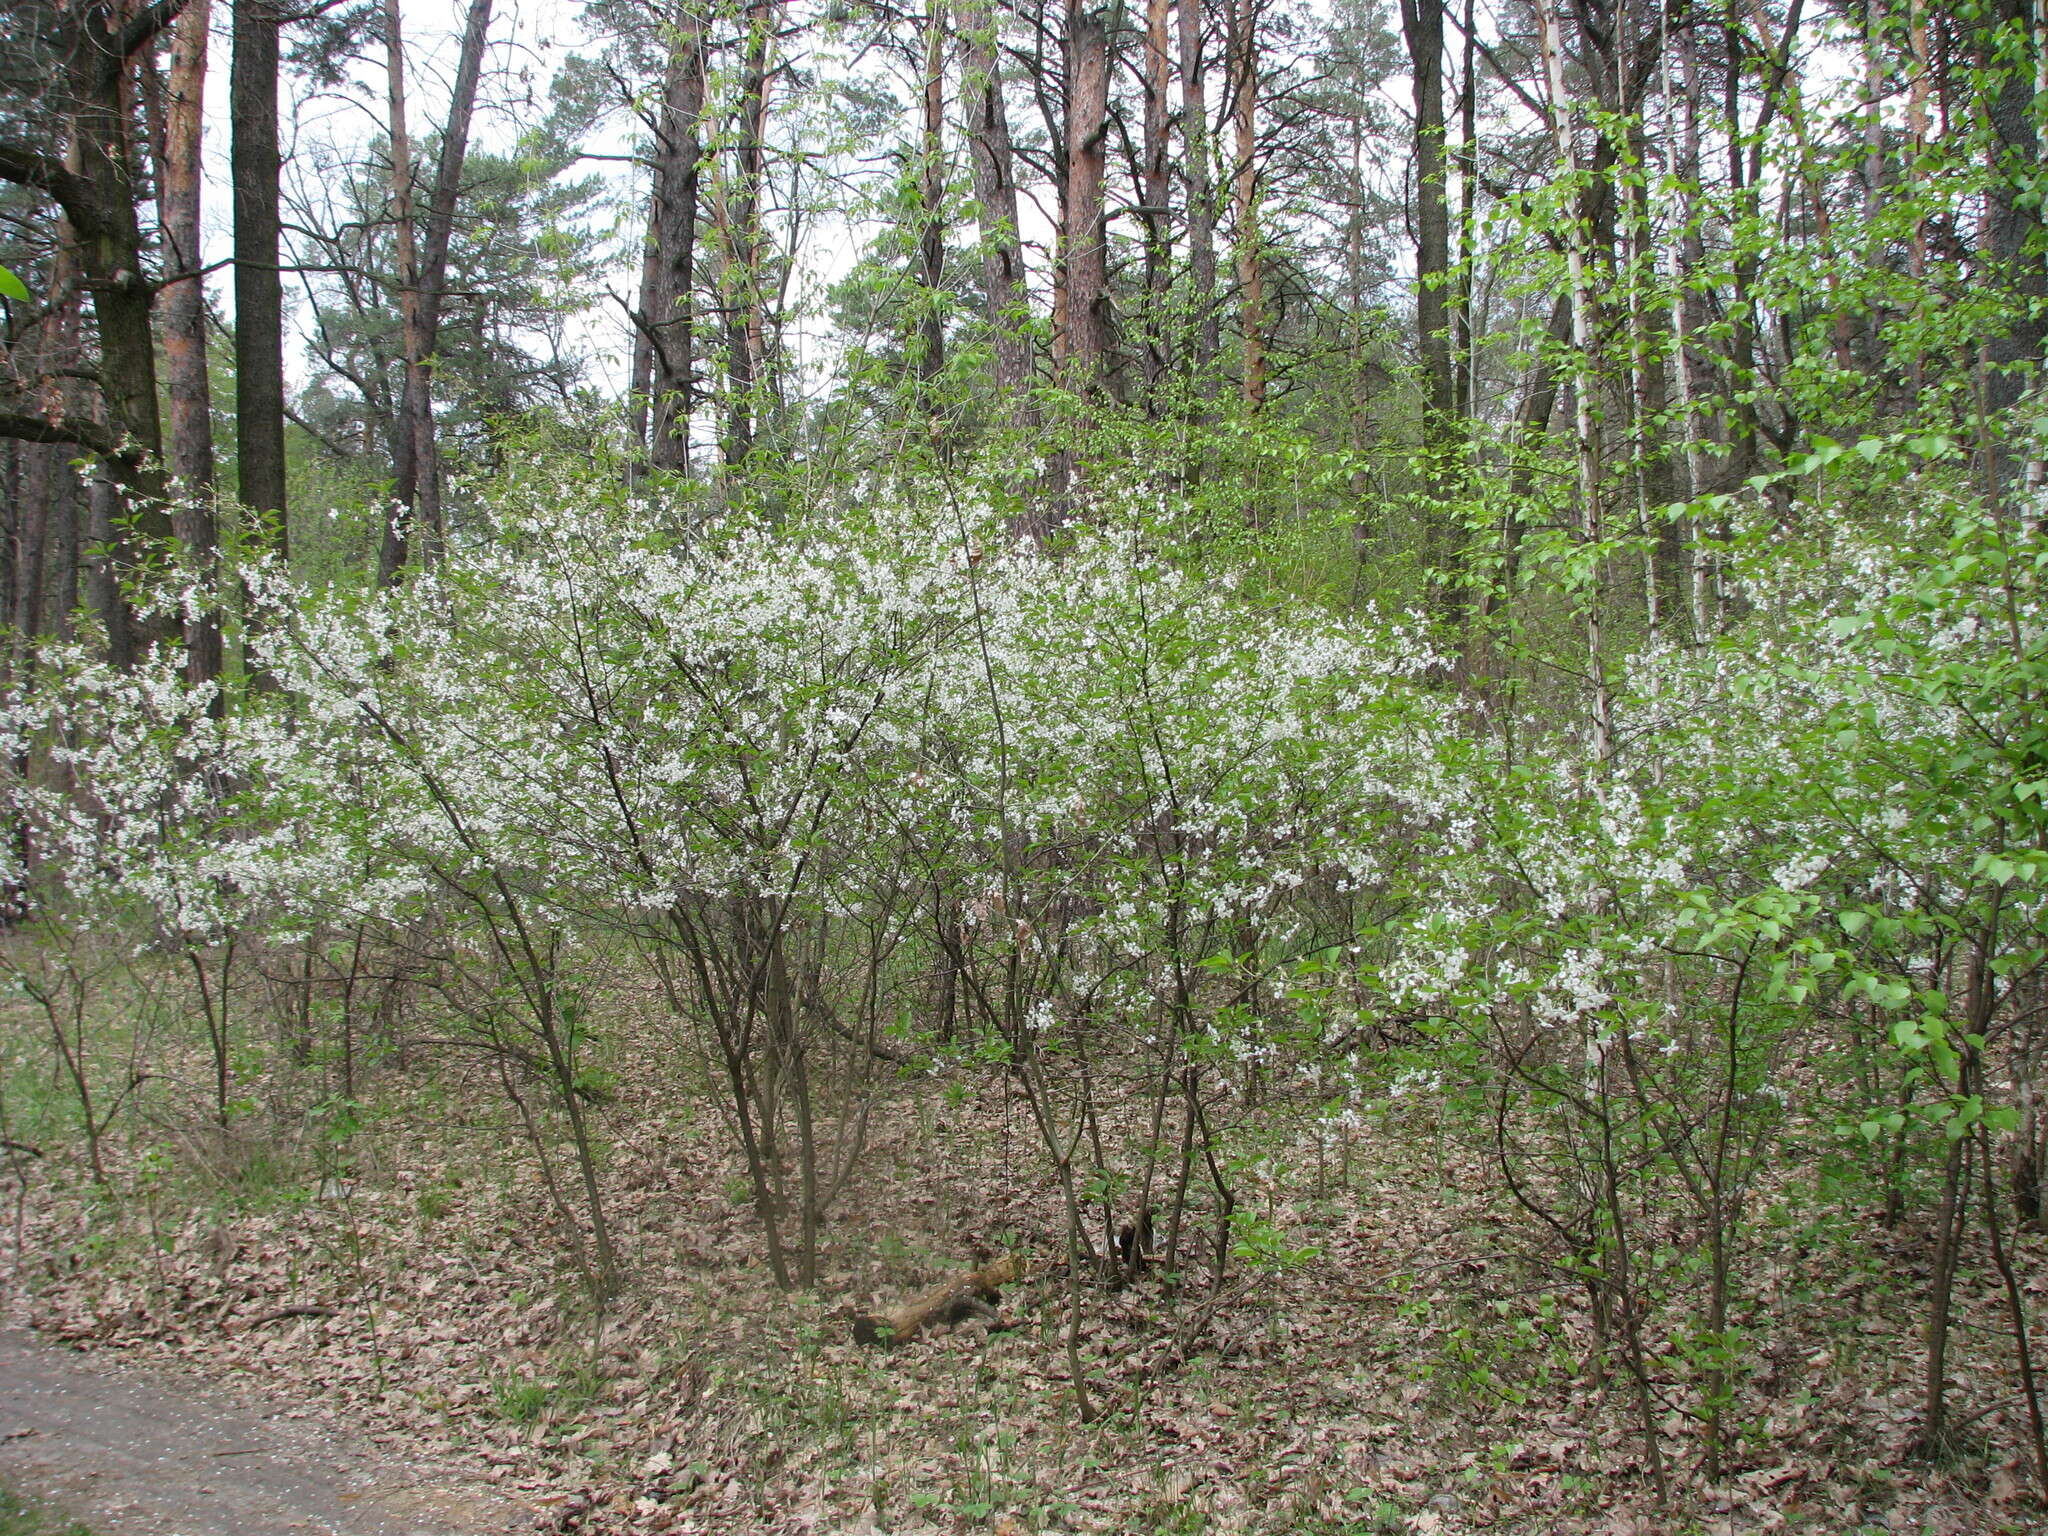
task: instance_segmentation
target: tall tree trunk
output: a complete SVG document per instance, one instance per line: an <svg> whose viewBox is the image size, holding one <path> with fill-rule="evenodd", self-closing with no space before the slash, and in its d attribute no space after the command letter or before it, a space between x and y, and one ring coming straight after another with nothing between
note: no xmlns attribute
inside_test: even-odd
<svg viewBox="0 0 2048 1536"><path fill-rule="evenodd" d="M72 442L89 447L132 499L126 514L114 521L113 570L122 581L137 569L143 548L170 537L170 517L162 499L162 425L159 421L152 311L157 294L143 261L131 95L131 61L177 19L185 0L153 0L136 7L124 0L80 0L50 10L58 44L49 82L71 130L61 159L36 140L0 138L0 178L34 190L63 210L60 251L74 255L92 297L92 317L100 346L98 381L107 424L73 413L51 421L11 413L1 430L39 442ZM106 640L116 664L130 665L141 646L169 632L160 625L142 628L126 600L116 603Z"/></svg>
<svg viewBox="0 0 2048 1536"><path fill-rule="evenodd" d="M47 509L43 516L47 583L42 630L63 643L75 640L81 599L80 559L85 521L81 477L72 466L73 452L61 444L36 445L46 454L50 471ZM49 291L50 312L41 337L39 393L47 416L85 415L90 411L87 385L61 371L81 369L83 320L78 261L70 245L61 243L52 270Z"/></svg>
<svg viewBox="0 0 2048 1536"><path fill-rule="evenodd" d="M1923 0L1908 0L1907 32L1910 79L1906 112L1907 136L1901 174L1912 184L1920 180L1919 164L1929 139L1929 83L1932 62L1929 35ZM1926 279L1928 247L1926 218L1916 217L1908 245L1908 272L1915 297L1916 320L1924 310L1927 292ZM1905 383L1908 400L1918 399L1924 385L1924 354L1916 347L1910 359ZM1915 184L1908 195L1918 204L1919 190Z"/></svg>
<svg viewBox="0 0 2048 1536"><path fill-rule="evenodd" d="M1106 221L1104 202L1109 75L1107 28L1101 13L1086 9L1083 0L1068 0L1066 33L1068 101L1065 126L1066 176L1062 206L1061 256L1064 275L1064 325L1059 340L1063 385L1077 395L1090 396L1102 385L1108 360L1109 332Z"/></svg>
<svg viewBox="0 0 2048 1536"><path fill-rule="evenodd" d="M29 519L23 493L27 452L32 445L16 439L0 440L0 594L5 597L7 620L11 625L15 599L21 585L21 567ZM15 657L11 647L9 654L0 660L0 680L10 680L14 677ZM4 883L0 882L0 913L8 909Z"/></svg>
<svg viewBox="0 0 2048 1536"><path fill-rule="evenodd" d="M1154 391L1171 366L1171 327L1167 320L1171 276L1170 137L1171 118L1169 28L1172 0L1146 0L1143 145L1139 192L1146 239L1145 261L1146 347L1144 370L1148 389Z"/></svg>
<svg viewBox="0 0 2048 1536"><path fill-rule="evenodd" d="M688 468L690 419L694 408L694 286L702 123L706 86L705 23L702 15L692 10L681 18L666 73L660 111L654 126L656 159L650 273L652 277L643 324L649 349L650 460L656 469L679 472Z"/></svg>
<svg viewBox="0 0 2048 1536"><path fill-rule="evenodd" d="M215 470L205 338L205 292L202 278L201 216L203 97L207 61L211 0L190 0L174 31L164 137L161 145L158 194L166 282L161 295L163 352L170 427L168 467L184 489L201 499L212 490ZM205 541L211 547L210 526Z"/></svg>
<svg viewBox="0 0 2048 1536"><path fill-rule="evenodd" d="M992 337L994 389L1011 426L1028 429L1034 420L1029 397L1033 368L1028 296L1019 227L1013 152L997 49L996 22L987 0L961 0L958 13L963 61L961 96L982 259L984 300Z"/></svg>
<svg viewBox="0 0 2048 1536"><path fill-rule="evenodd" d="M644 463L650 441L653 365L652 329L657 311L660 276L657 237L660 203L657 191L650 187L643 243L638 303L631 316L633 338L628 387L628 437L635 466ZM640 479L637 467L629 472L629 480L636 482Z"/></svg>
<svg viewBox="0 0 2048 1536"><path fill-rule="evenodd" d="M1242 390L1245 405L1254 412L1262 408L1267 395L1266 325L1264 279L1258 200L1259 176L1256 115L1259 89L1257 30L1259 0L1232 0L1229 31L1233 121L1235 136L1232 179L1236 262L1240 302Z"/></svg>
<svg viewBox="0 0 2048 1536"><path fill-rule="evenodd" d="M1456 274L1452 289L1452 368L1454 376L1452 415L1458 425L1470 420L1475 407L1476 371L1473 319L1473 260L1476 247L1475 213L1478 162L1475 0L1465 0L1459 99L1460 132L1458 153L1459 201L1456 222Z"/></svg>
<svg viewBox="0 0 2048 1536"><path fill-rule="evenodd" d="M8 659L10 676L19 677L28 646L43 632L45 567L49 542L48 532L57 476L64 473L59 445L21 442L18 447L13 509L11 589L9 593L8 621L13 631L13 652Z"/></svg>
<svg viewBox="0 0 2048 1536"><path fill-rule="evenodd" d="M433 360L446 290L448 262L461 191L461 180L492 12L492 0L470 0L448 119L443 131L420 263L418 307L425 362L416 374L417 387L410 391L417 471L418 521L431 548L443 537L438 439L433 408Z"/></svg>
<svg viewBox="0 0 2048 1536"><path fill-rule="evenodd" d="M124 509L122 489L105 460L94 466L87 484L83 534L80 540L86 603L107 634L110 658L117 667L132 667L138 662L147 641L136 621L124 584L125 574L120 557L120 522Z"/></svg>
<svg viewBox="0 0 2048 1536"><path fill-rule="evenodd" d="M1697 223L1700 164L1697 100L1697 72L1692 31L1688 26L1672 37L1662 62L1666 163L1676 168L1675 206L1669 208L1668 273L1672 365L1682 452L1676 465L1678 496L1688 502L1701 494L1704 480L1693 364L1695 330L1705 323L1703 306L1689 279L1704 257ZM1695 640L1704 641L1708 633L1705 598L1706 567L1688 527L1672 523L1677 540L1673 569L1682 569L1691 631ZM1673 101L1673 69L1677 70L1683 92L1681 101Z"/></svg>
<svg viewBox="0 0 2048 1536"><path fill-rule="evenodd" d="M1446 128L1443 82L1443 0L1401 0L1402 25L1412 68L1415 107L1413 139L1416 185L1416 314L1423 379L1423 441L1439 491L1455 434L1453 416L1455 393L1449 311L1450 248L1445 146Z"/></svg>
<svg viewBox="0 0 2048 1536"><path fill-rule="evenodd" d="M48 632L60 641L73 641L77 633L76 621L81 599L81 541L80 487L77 476L61 461L61 454L53 480L46 526L48 577Z"/></svg>
<svg viewBox="0 0 2048 1536"><path fill-rule="evenodd" d="M424 367L426 348L420 325L417 237L413 198L414 176L407 109L404 44L400 0L384 0L383 8L390 171L396 271L401 319L402 402L391 434L395 491L386 513L379 563L379 581L388 586L406 561L417 494L416 444L409 404L415 377Z"/></svg>
<svg viewBox="0 0 2048 1536"><path fill-rule="evenodd" d="M1202 0L1179 0L1177 15L1181 81L1181 125L1187 206L1187 233L1192 336L1187 352L1197 393L1206 400L1216 393L1215 363L1220 347L1220 321L1216 305L1215 204L1206 89Z"/></svg>
<svg viewBox="0 0 2048 1536"><path fill-rule="evenodd" d="M230 84L231 154L233 189L237 467L238 498L259 520L265 540L281 553L287 551L280 207L279 82L279 15L273 0L233 0Z"/></svg>
<svg viewBox="0 0 2048 1536"><path fill-rule="evenodd" d="M751 457L755 441L757 396L764 370L763 282L764 239L761 224L761 202L766 172L765 145L769 58L778 0L748 0L739 103L734 128L733 162L722 202L726 265L721 286L727 329L727 424L722 454L729 473L739 473Z"/></svg>
<svg viewBox="0 0 2048 1536"><path fill-rule="evenodd" d="M131 666L144 647L172 632L163 619L143 624L123 590L152 547L172 535L159 464L162 445L152 318L154 287L147 274L137 208L139 185L132 141L131 61L177 18L183 0L152 0L138 8L117 0L80 0L51 13L59 41L51 82L69 122L68 144L60 159L38 142L0 138L0 177L55 201L63 212L62 249L74 255L92 299L99 352L97 375L106 417L104 426L84 412L64 411L55 420L11 414L4 429L11 436L88 445L129 498L121 516L108 515L107 583L102 585L110 660Z"/></svg>
<svg viewBox="0 0 2048 1536"><path fill-rule="evenodd" d="M8 615L14 634L13 670L17 676L31 642L50 632L69 638L71 613L76 604L75 554L77 543L75 500L76 477L69 464L76 450L61 443L31 442L23 444L16 492L15 557ZM33 368L37 414L49 422L87 413L79 380L81 308L76 251L61 241L50 266L43 314L21 351Z"/></svg>
<svg viewBox="0 0 2048 1536"><path fill-rule="evenodd" d="M944 237L945 233L944 72L946 19L943 0L931 0L925 26L921 92L923 112L918 178L919 216L918 265L920 287L917 362L918 376L927 384L937 379L944 369Z"/></svg>
<svg viewBox="0 0 2048 1536"><path fill-rule="evenodd" d="M418 537L430 550L441 537L440 472L433 402L433 358L445 292L448 263L471 124L492 13L492 0L469 0L456 75L417 259L416 279L412 284L414 313L398 433L400 457L391 520L397 528L387 527L380 577L394 581ZM387 8L387 41L396 42L396 16ZM389 47L393 70L402 62L402 49ZM402 82L394 78L393 90L402 96ZM403 456L409 441L410 463Z"/></svg>
<svg viewBox="0 0 2048 1536"><path fill-rule="evenodd" d="M205 326L206 318L201 248L202 124L211 0L190 0L174 31L158 189L165 266L171 274L191 274L166 283L162 296L162 340L170 429L168 467L184 492L173 513L175 533L188 558L200 571L211 571L217 544L213 498L215 467ZM222 634L218 611L210 609L187 624L187 679L196 685L216 680L222 669Z"/></svg>
<svg viewBox="0 0 2048 1536"><path fill-rule="evenodd" d="M170 634L168 621L143 622L125 593L125 584L139 569L148 547L173 535L159 468L162 446L153 327L154 288L145 274L137 208L138 190L127 85L129 58L139 50L125 5L93 0L79 12L67 66L73 127L67 169L75 181L65 210L78 241L81 267L91 293L99 348L99 383L111 431L130 453L123 463L104 461L95 504L104 555L98 564L95 597L107 634L109 657L119 667L133 666L146 647Z"/></svg>

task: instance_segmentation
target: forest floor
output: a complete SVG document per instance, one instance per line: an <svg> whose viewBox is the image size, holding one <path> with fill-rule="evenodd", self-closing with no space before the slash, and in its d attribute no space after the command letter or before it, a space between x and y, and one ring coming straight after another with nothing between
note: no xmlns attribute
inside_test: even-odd
<svg viewBox="0 0 2048 1536"><path fill-rule="evenodd" d="M1677 1493L1656 1504L1625 1393L1586 1375L1593 1352L1576 1295L1520 1246L1519 1228L1489 1201L1485 1150L1389 1120L1340 1147L1242 1165L1237 1195L1296 1245L1256 1268L1233 1256L1216 1290L1214 1236L1191 1241L1178 1289L1154 1275L1118 1290L1086 1281L1080 1346L1095 1415L1081 1423L1068 1371L1058 1192L999 1078L979 1094L894 1083L868 1121L865 1153L835 1207L814 1290L777 1292L727 1134L701 1086L642 1076L605 1109L605 1196L629 1277L618 1300L593 1309L566 1264L560 1223L485 1074L450 1069L431 1084L392 1074L381 1111L354 1130L341 1163L315 1143L212 1145L161 1120L110 1152L120 1198L98 1197L55 1155L7 1198L0 1266L17 1318L78 1349L240 1383L289 1411L228 1420L191 1438L190 1466L282 1436L317 1453L268 1497L289 1500L307 1464L347 1481L369 1467L326 1451L339 1424L362 1437L364 1453L434 1467L531 1512L504 1529L721 1536L935 1536L939 1533L1509 1533L1706 1536L1791 1530L1854 1536L2040 1532L2010 1427L2012 1384L1993 1374L1999 1315L1987 1287L1963 1296L1953 1376L1970 1441L1938 1467L1912 1460L1928 1232L1909 1221L1880 1234L1788 1191L1757 1238L1741 1320L1750 1342L1729 1467L1707 1488L1682 1369L1667 1378L1662 1442ZM1021 1247L1034 1273L1004 1293L1000 1331L973 1322L884 1352L853 1343L845 1314L897 1303L942 1274L1002 1247ZM0 1480L52 1495L10 1472L39 1453L33 1436L0 1446ZM1831 1318L1825 1331L1777 1325L1791 1314ZM2029 1275L2048 1280L2041 1239L2030 1238ZM211 1165L204 1187L161 1170Z"/></svg>

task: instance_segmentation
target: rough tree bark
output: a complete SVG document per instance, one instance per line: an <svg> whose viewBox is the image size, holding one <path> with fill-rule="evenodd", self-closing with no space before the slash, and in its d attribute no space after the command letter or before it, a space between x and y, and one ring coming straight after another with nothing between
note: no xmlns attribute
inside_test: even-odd
<svg viewBox="0 0 2048 1536"><path fill-rule="evenodd" d="M1242 392L1246 407L1255 412L1263 408L1267 393L1267 346L1264 281L1258 201L1259 179L1257 116L1259 83L1257 29L1260 0L1235 0L1228 17L1232 107L1235 136L1232 180L1236 262L1240 305Z"/></svg>
<svg viewBox="0 0 2048 1536"><path fill-rule="evenodd" d="M413 198L412 150L408 123L404 41L399 0L384 0L383 13L393 229L400 314L403 374L408 386L425 358L419 327L417 237ZM415 446L411 416L402 405L393 423L391 441L395 477L393 503L387 510L380 553L379 580L386 585L395 579L407 553L410 510L416 498Z"/></svg>
<svg viewBox="0 0 2048 1536"><path fill-rule="evenodd" d="M70 144L61 159L30 143L0 139L0 177L48 195L62 209L85 285L92 294L105 429L88 419L17 413L0 415L0 435L90 446L127 494L124 504L102 508L109 542L102 593L110 659L118 666L131 666L147 645L170 634L168 621L142 622L121 590L148 547L172 536L158 462L162 447L152 315L155 291L144 266L127 83L129 61L175 21L185 0L157 0L137 8L110 0L88 0L65 14L55 89L62 92L71 127Z"/></svg>
<svg viewBox="0 0 2048 1536"><path fill-rule="evenodd" d="M1423 387L1423 438L1434 478L1441 484L1444 462L1454 438L1453 416L1455 397L1449 309L1450 235L1445 152L1446 123L1443 84L1444 9L1441 0L1401 0L1402 26L1412 70L1415 108L1413 138L1416 184L1416 314Z"/></svg>
<svg viewBox="0 0 2048 1536"><path fill-rule="evenodd" d="M1104 190L1109 83L1108 36L1103 16L1075 0L1069 0L1066 35L1068 101L1065 126L1066 176L1062 206L1061 256L1064 274L1064 321L1058 339L1063 384L1077 395L1088 396L1101 386L1107 362L1110 330Z"/></svg>
<svg viewBox="0 0 2048 1536"><path fill-rule="evenodd" d="M657 119L653 122L655 163L648 275L642 323L649 350L650 461L657 470L678 471L688 468L690 419L694 408L694 286L702 123L706 86L705 23L701 14L691 10L678 19Z"/></svg>
<svg viewBox="0 0 2048 1536"><path fill-rule="evenodd" d="M211 0L191 0L175 27L158 182L160 223L168 280L162 294L162 340L169 418L168 466L184 494L173 512L174 531L188 558L202 570L212 566L217 542L213 500L215 464L205 328L206 318L201 248L202 124ZM222 669L222 633L218 612L208 611L187 626L187 679L197 685L217 679Z"/></svg>
<svg viewBox="0 0 2048 1536"><path fill-rule="evenodd" d="M636 452L634 464L628 470L629 483L638 483L649 445L653 359L651 331L659 279L656 234L660 205L656 191L650 186L642 251L642 262L636 307L630 312L633 334L628 387L628 437Z"/></svg>
<svg viewBox="0 0 2048 1536"><path fill-rule="evenodd" d="M1201 0L1180 0L1176 14L1181 78L1182 173L1185 185L1192 341L1187 350L1197 394L1211 399L1216 391L1215 363L1220 347L1220 320L1216 305L1215 196L1211 167Z"/></svg>
<svg viewBox="0 0 2048 1536"><path fill-rule="evenodd" d="M65 631L76 602L76 478L67 465L75 450L69 443L23 440L15 499L15 556L8 612L14 633L14 669L18 672L27 645L51 630ZM76 285L77 270L73 254L61 248L51 266L44 313L31 340L23 341L25 357L35 370L35 387L44 422L84 415L76 398L84 387L68 374L79 368L80 303Z"/></svg>
<svg viewBox="0 0 2048 1536"><path fill-rule="evenodd" d="M44 608L44 575L48 546L49 518L57 476L63 472L55 445L17 443L17 470L12 492L13 510L11 584L8 611L13 643L9 663L9 675L19 675L26 647L42 633Z"/></svg>
<svg viewBox="0 0 2048 1536"><path fill-rule="evenodd" d="M726 319L727 421L722 455L729 474L741 471L751 456L755 441L757 392L763 381L765 358L762 276L764 249L760 207L766 172L765 134L771 41L776 28L777 0L751 0L747 8L739 98L733 133L732 167L721 204L726 266L721 287Z"/></svg>
<svg viewBox="0 0 2048 1536"><path fill-rule="evenodd" d="M943 372L945 361L944 314L943 310L945 233L944 74L946 18L943 0L932 0L924 25L921 92L922 116L918 174L918 267L921 289L919 309L917 373L928 384Z"/></svg>
<svg viewBox="0 0 2048 1536"><path fill-rule="evenodd" d="M982 257L984 299L992 335L994 388L1012 426L1029 429L1034 417L1029 398L1033 361L1012 146L996 43L996 21L986 0L962 0L958 14L963 59L961 96Z"/></svg>
<svg viewBox="0 0 2048 1536"><path fill-rule="evenodd" d="M163 142L160 147L158 198L165 276L162 298L162 341L169 414L168 468L184 488L202 495L212 488L215 470L205 343L205 298L201 254L202 118L211 0L190 0L174 31Z"/></svg>
<svg viewBox="0 0 2048 1536"><path fill-rule="evenodd" d="M1148 331L1144 361L1147 388L1154 391L1171 366L1171 328L1167 312L1171 269L1169 24L1172 0L1146 0L1143 80L1144 84L1143 142L1139 195L1145 230L1145 288Z"/></svg>
<svg viewBox="0 0 2048 1536"><path fill-rule="evenodd" d="M230 84L231 154L233 193L237 458L237 492L243 505L258 516L265 540L281 552L287 550L282 310L279 115L279 13L272 0L233 0Z"/></svg>

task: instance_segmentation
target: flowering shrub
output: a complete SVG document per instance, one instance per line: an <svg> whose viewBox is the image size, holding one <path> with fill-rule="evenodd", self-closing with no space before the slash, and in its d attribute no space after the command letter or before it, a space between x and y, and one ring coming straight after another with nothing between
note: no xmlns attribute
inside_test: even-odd
<svg viewBox="0 0 2048 1536"><path fill-rule="evenodd" d="M1118 1220L1157 1209L1164 1262L1314 1255L1240 1198L1273 1182L1289 1141L1271 1104L1281 1089L1321 1131L1427 1103L1487 1144L1531 1259L1580 1287L1598 1354L1628 1382L1652 1471L1663 1476L1659 1398L1683 1379L1715 1469L1740 1425L1744 1264L1767 1185L1805 1167L1877 1194L1890 1216L1932 1197L1941 1234L1931 1328L1944 1330L1972 1178L1988 1179L2002 1137L2022 1214L2038 1211L2037 1040L2026 1006L2043 961L2042 623L2030 541L1956 492L1934 446L1858 457L1913 492L1916 554L1836 508L1829 536L1789 549L1766 528L1730 543L1726 579L1745 619L1719 642L1594 659L1551 719L1462 708L1419 624L1258 600L1169 559L1160 525L1113 508L1050 554L944 499L776 528L742 517L688 526L666 505L577 484L508 491L484 534L394 590L320 588L263 565L244 573L253 686L226 707L159 659L126 673L54 647L0 713L15 830L7 876L33 903L190 965L205 997L223 1118L231 1089L224 989L237 946L313 949L334 930L369 936L432 992L444 1042L483 1053L525 1128L574 1262L600 1292L623 1266L601 1195L612 975L647 981L679 1046L711 1063L776 1279L814 1284L824 1229L877 1099L903 1073L1000 1074L1022 1097L1065 1203L1070 1278L1133 1261ZM1945 1365L1930 1347L1928 1425L1938 1439Z"/></svg>

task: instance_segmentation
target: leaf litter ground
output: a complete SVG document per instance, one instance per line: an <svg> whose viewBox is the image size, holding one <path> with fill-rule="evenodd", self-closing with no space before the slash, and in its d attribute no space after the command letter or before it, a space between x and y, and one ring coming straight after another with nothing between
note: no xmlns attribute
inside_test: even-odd
<svg viewBox="0 0 2048 1536"><path fill-rule="evenodd" d="M276 1176L290 1156L241 1148L236 1200L183 1198L137 1159L118 1202L95 1197L60 1164L19 1192L15 1304L39 1330L77 1346L259 1380L272 1394L328 1407L394 1455L433 1459L537 1511L538 1529L596 1533L1277 1532L1683 1532L2021 1532L2039 1528L2008 1432L2015 1384L1991 1375L2001 1320L1988 1285L1963 1298L1957 1404L1971 1437L1940 1467L1909 1459L1917 1419L1918 1289L1930 1246L1925 1230L1901 1224L1876 1248L1778 1236L1757 1260L1745 1324L1752 1342L1734 1463L1719 1487L1703 1489L1680 1376L1664 1381L1665 1449L1685 1490L1672 1508L1656 1507L1622 1397L1587 1374L1591 1348L1568 1286L1525 1254L1484 1193L1492 1184L1483 1155L1389 1120L1295 1183L1238 1191L1314 1254L1288 1269L1212 1276L1213 1242L1196 1243L1178 1291L1154 1276L1119 1290L1086 1285L1081 1349L1098 1418L1078 1423L1066 1364L1060 1199L1000 1086L960 1099L922 1081L898 1086L870 1118L865 1156L835 1206L815 1294L777 1293L726 1134L678 1084L643 1078L606 1110L605 1196L632 1272L623 1297L601 1312L581 1300L536 1169L509 1147L487 1080L454 1073L427 1088L399 1079L386 1112L350 1141L348 1162L303 1179ZM887 1304L995 1247L1022 1244L1034 1273L1004 1296L1001 1331L974 1322L883 1353L851 1343L845 1312ZM2028 1240L2032 1290L2046 1292L2038 1238ZM1803 1332L1776 1319L1818 1314L1831 1326Z"/></svg>

